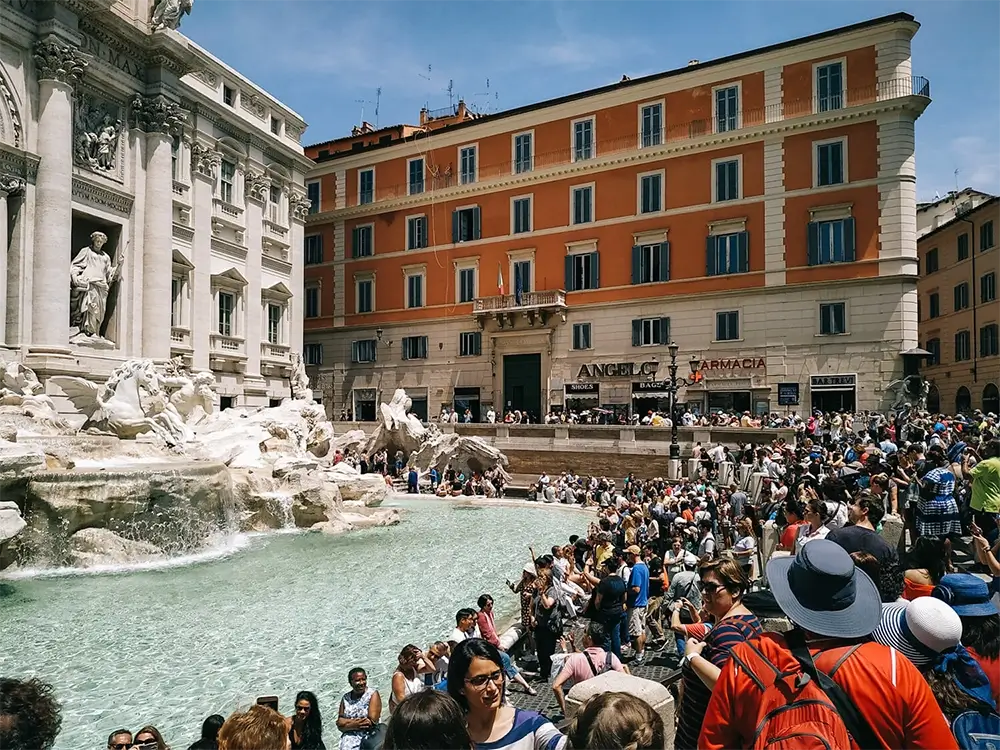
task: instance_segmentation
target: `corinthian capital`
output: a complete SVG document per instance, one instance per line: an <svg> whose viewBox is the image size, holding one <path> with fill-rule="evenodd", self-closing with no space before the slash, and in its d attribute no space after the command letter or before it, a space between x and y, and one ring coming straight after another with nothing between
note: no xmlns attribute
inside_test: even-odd
<svg viewBox="0 0 1000 750"><path fill-rule="evenodd" d="M131 102L130 121L131 126L148 133L158 132L168 134L174 134L186 119L186 115L180 106L161 95L150 97L145 97L136 93Z"/></svg>
<svg viewBox="0 0 1000 750"><path fill-rule="evenodd" d="M80 80L88 64L77 48L61 42L52 37L36 42L34 50L34 59L39 80L56 80L73 85Z"/></svg>
<svg viewBox="0 0 1000 750"><path fill-rule="evenodd" d="M25 182L23 178L6 173L0 171L0 198L4 198L8 195L20 192L25 186Z"/></svg>
<svg viewBox="0 0 1000 750"><path fill-rule="evenodd" d="M304 221L309 212L311 205L310 199L305 195L292 192L289 197L289 206L290 214L294 220Z"/></svg>

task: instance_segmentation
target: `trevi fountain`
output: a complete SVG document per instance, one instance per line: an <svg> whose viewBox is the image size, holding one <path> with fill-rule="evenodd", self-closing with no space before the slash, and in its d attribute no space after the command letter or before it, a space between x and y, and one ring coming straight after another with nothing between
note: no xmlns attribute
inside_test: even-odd
<svg viewBox="0 0 1000 750"><path fill-rule="evenodd" d="M259 695L278 694L286 711L297 689L315 690L326 713L333 717L350 668L364 665L372 683L386 694L399 647L411 642L424 646L450 633L454 612L490 591L501 617L517 612L517 598L503 585L528 561L528 545L540 549L586 529L580 514L546 506L510 507L395 495L380 475L362 474L343 461L333 465L336 451L403 451L423 471L452 465L465 471L506 464L504 456L482 441L438 432L407 413L408 399L401 390L380 407L380 419L371 435L356 429L339 434L312 398L300 359L292 377L292 397L275 408L218 410L211 375L188 371L177 361L128 360L103 385L72 377L53 377L52 390L64 392L76 413L60 414L32 371L17 361L0 362L0 675L40 677L54 684L65 714L57 750L93 747L119 726L157 725L174 748L192 743L204 716L244 708ZM330 720L328 746L337 734Z"/></svg>

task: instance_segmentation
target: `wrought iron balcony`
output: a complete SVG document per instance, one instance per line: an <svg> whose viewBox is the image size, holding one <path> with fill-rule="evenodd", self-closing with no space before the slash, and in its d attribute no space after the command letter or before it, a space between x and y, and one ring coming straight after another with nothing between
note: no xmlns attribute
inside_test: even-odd
<svg viewBox="0 0 1000 750"><path fill-rule="evenodd" d="M566 301L564 290L543 290L532 292L476 298L473 302L473 313L480 327L484 327L486 320L493 318L500 328L514 328L518 319L526 320L529 326L544 325L554 316L558 314L565 323Z"/></svg>

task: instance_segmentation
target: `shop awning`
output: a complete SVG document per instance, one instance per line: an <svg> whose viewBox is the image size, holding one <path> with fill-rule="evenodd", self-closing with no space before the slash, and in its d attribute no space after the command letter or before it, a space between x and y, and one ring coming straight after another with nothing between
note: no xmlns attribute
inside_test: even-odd
<svg viewBox="0 0 1000 750"><path fill-rule="evenodd" d="M600 383L567 383L564 387L564 394L566 399L599 399L600 395Z"/></svg>
<svg viewBox="0 0 1000 750"><path fill-rule="evenodd" d="M657 391L647 391L643 392L635 392L631 395L633 399L668 399L672 396L669 392Z"/></svg>

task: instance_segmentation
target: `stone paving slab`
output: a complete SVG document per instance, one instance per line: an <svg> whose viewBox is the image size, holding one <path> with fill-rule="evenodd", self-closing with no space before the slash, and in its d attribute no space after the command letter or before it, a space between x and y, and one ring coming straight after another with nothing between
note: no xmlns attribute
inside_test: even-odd
<svg viewBox="0 0 1000 750"><path fill-rule="evenodd" d="M549 684L538 679L528 678L528 682L539 693L536 697L525 693L520 685L514 684L510 685L508 694L510 701L515 707L538 712L550 718L562 719L559 708ZM655 681L668 686L677 681L680 675L680 670L676 668L677 660L675 653L671 659L668 650L657 652L647 652L646 664L639 666L629 663L629 659L625 659L631 673L636 676ZM533 662L530 667L535 668Z"/></svg>

